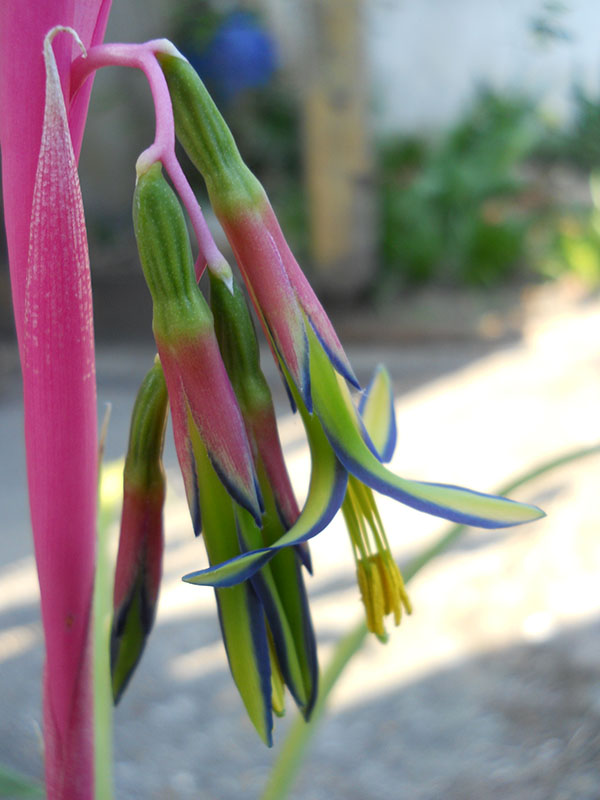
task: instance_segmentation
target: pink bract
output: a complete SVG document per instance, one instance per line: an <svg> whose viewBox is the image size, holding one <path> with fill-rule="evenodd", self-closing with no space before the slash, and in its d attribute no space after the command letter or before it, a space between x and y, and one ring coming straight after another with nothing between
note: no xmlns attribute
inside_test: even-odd
<svg viewBox="0 0 600 800"><path fill-rule="evenodd" d="M55 43L56 64L49 58L47 85L43 57L44 37L56 25L75 27L86 47L102 40L111 0L12 2L0 3L0 142L2 149L3 194L15 319L23 371L26 448L31 513L47 653L44 674L44 724L47 797L51 800L76 800L93 797L93 719L90 662L90 622L95 556L97 472L97 423L91 291L86 234L76 164L87 111L90 83L67 110L62 95L68 96L69 66L79 47L70 35L60 34Z"/></svg>

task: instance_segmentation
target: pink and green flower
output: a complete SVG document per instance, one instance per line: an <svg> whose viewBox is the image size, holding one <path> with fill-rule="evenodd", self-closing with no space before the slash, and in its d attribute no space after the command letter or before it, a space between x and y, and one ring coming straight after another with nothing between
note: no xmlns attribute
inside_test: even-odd
<svg viewBox="0 0 600 800"><path fill-rule="evenodd" d="M381 427L389 439L377 448L354 404L348 383L356 387L357 381L332 326L287 245L262 186L245 166L225 123L200 80L186 60L173 54L158 56L172 95L177 135L205 180L211 203L229 239L250 296L291 395L302 414L313 461L313 470L307 503L297 520L276 545L240 556L232 562L187 577L194 581L226 586L249 577L255 569L261 568L278 548L301 542L318 533L331 508L341 506L348 476L415 509L456 522L487 528L500 528L531 521L544 515L538 508L451 485L423 482L396 476L382 463L395 444L390 425ZM390 421L390 401L387 395L380 417ZM365 404L380 402L369 392L362 411L373 419ZM373 435L377 438L381 431L377 427Z"/></svg>
<svg viewBox="0 0 600 800"><path fill-rule="evenodd" d="M112 623L110 648L113 697L118 702L140 659L154 622L162 572L162 561L164 545L163 514L166 486L162 457L168 409L167 389L160 363L156 362L146 376L137 395L132 415L128 447L123 474L123 501L119 542L114 579L114 614Z"/></svg>
<svg viewBox="0 0 600 800"><path fill-rule="evenodd" d="M176 196L163 177L160 164L155 164L138 176L134 201L134 223L140 258L153 301L153 331L169 394L177 452L195 525L199 522L200 506L197 501L191 440L192 433L198 430L214 468L230 494L260 522L262 503L243 420L221 357L214 331L212 314L196 283L189 239L182 211Z"/></svg>

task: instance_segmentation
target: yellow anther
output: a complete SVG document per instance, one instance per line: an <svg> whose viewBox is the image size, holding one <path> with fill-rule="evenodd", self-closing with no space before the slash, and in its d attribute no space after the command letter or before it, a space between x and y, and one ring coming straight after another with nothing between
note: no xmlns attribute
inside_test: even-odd
<svg viewBox="0 0 600 800"><path fill-rule="evenodd" d="M412 609L400 571L392 556L372 490L351 476L342 509L352 544L356 565L358 582L362 599L366 612L368 630L374 633L383 641L387 640L384 624L384 617L392 613L396 627L401 622L403 610L410 614Z"/></svg>
<svg viewBox="0 0 600 800"><path fill-rule="evenodd" d="M406 590L400 569L389 551L385 551L381 559L382 563L382 570L386 576L384 584L387 592L388 586L390 595L389 610L385 609L387 614L393 612L396 626L400 623L403 607L407 614L412 614L412 605Z"/></svg>
<svg viewBox="0 0 600 800"><path fill-rule="evenodd" d="M384 608L385 616L393 612L394 616L395 624L398 625L401 618L401 609L400 602L397 590L397 579L393 570L382 555L378 554L371 557L377 569L382 583L384 598ZM397 565L392 561L393 566Z"/></svg>
<svg viewBox="0 0 600 800"><path fill-rule="evenodd" d="M357 561L357 577L361 596L366 612L368 630L376 635L382 640L386 640L386 633L383 621L385 613L385 605L384 592L379 571L370 558L365 560L361 559Z"/></svg>

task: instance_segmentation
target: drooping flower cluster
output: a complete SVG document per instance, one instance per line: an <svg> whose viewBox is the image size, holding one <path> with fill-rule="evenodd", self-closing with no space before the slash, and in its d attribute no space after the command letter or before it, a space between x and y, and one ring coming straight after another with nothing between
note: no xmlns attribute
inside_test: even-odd
<svg viewBox="0 0 600 800"><path fill-rule="evenodd" d="M304 714L309 716L317 691L316 649L300 567L307 557L306 541L324 529L341 507L356 560L357 578L369 629L385 640L384 616L392 615L396 625L411 606L379 516L373 489L416 509L457 522L492 528L525 523L542 515L538 508L452 486L398 478L383 465L393 453L396 438L391 385L386 371L380 368L356 408L350 387L359 388L349 362L329 320L288 247L263 188L246 167L226 125L196 73L180 54L163 51L156 53L169 87L178 137L205 180L211 204L229 240L248 293L282 375L293 406L301 414L311 452L312 470L307 500L301 511L297 507L283 460L269 388L260 369L257 340L242 291L224 264L211 272L211 313L196 283L183 213L158 164L139 161L134 216L141 262L154 301L154 333L168 389L176 445L196 532L203 534L211 567L184 576L189 583L215 586L222 630L231 670L252 721L265 741L271 742L271 711L281 710L281 685L285 683Z"/></svg>
<svg viewBox="0 0 600 800"><path fill-rule="evenodd" d="M392 615L396 624L411 607L377 510L374 490L418 510L467 525L497 528L529 522L543 515L538 508L457 487L400 478L385 466L394 449L396 434L389 376L380 368L356 406L352 391L361 389L332 325L291 252L262 186L245 166L228 129L197 74L170 43L160 40L142 45L94 45L79 59L64 49L58 69L47 38L48 89L42 143L35 180L28 160L28 223L10 228L11 260L20 262L14 278L17 324L24 367L30 486L48 652L46 707L49 797L85 797L74 782L89 783L90 770L74 778L67 768L85 747L89 765L89 725L81 724L90 682L74 672L86 661L93 550L95 432L91 300L84 225L74 155L82 131L89 74L111 63L143 69L151 85L157 113L156 141L138 159L133 219L141 264L153 300L153 329L158 355L141 388L134 408L124 475L124 501L115 579L111 658L114 698L120 698L139 660L154 619L162 567L164 480L162 457L166 419L169 413L194 531L203 537L210 567L184 576L189 583L214 586L223 639L231 671L249 716L265 743L271 744L273 715L283 713L285 686L306 718L310 715L319 689L316 646L302 570L311 570L307 541L325 529L340 508L346 520L369 629L385 639L384 616ZM292 403L302 417L312 461L308 498L300 510L293 492L282 453L270 391L260 367L258 342L244 294L212 238L174 152L175 133L207 185L211 204L230 243L245 286ZM65 572L56 559L72 559L73 542L82 549L82 570L76 593L53 594L56 578ZM14 189L18 178L15 125L3 123L2 138L5 184ZM110 3L98 3L80 46L84 48L100 41ZM78 497L82 532L65 534L60 528L66 497ZM181 202L188 213L200 249L195 266ZM207 264L211 280L210 304L196 283ZM71 362L64 347L64 330L71 331L78 347ZM80 436L74 445L65 428L75 420ZM66 482L63 467L76 470ZM75 25L80 19L72 14L64 20ZM69 97L63 101L61 79ZM52 551L53 535L61 546Z"/></svg>

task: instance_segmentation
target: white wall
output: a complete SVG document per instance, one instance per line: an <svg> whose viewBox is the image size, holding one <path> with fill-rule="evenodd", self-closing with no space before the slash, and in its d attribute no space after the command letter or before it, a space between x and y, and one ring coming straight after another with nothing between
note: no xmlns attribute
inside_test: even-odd
<svg viewBox="0 0 600 800"><path fill-rule="evenodd" d="M600 0L566 0L564 12L553 17L569 35L569 39L543 43L532 34L531 23L545 9L542 0L366 0L366 27L374 96L374 107L380 128L387 130L412 130L438 127L454 119L479 84L484 83L498 89L514 89L526 91L542 99L545 107L562 118L568 111L572 82L578 79L590 92L600 92Z"/></svg>
<svg viewBox="0 0 600 800"><path fill-rule="evenodd" d="M547 18L557 22L569 35L569 41L556 40L543 45L532 33L531 22L543 15L548 2L541 0L364 0L365 32L373 94L373 109L378 129L411 131L442 126L456 118L479 84L484 83L498 89L520 89L539 97L552 114L562 119L568 111L572 84L577 79L591 92L600 96L600 0L553 0L565 9ZM297 77L301 84L304 41L310 34L312 0L261 0L261 4L268 9L284 58L291 67L298 66Z"/></svg>

